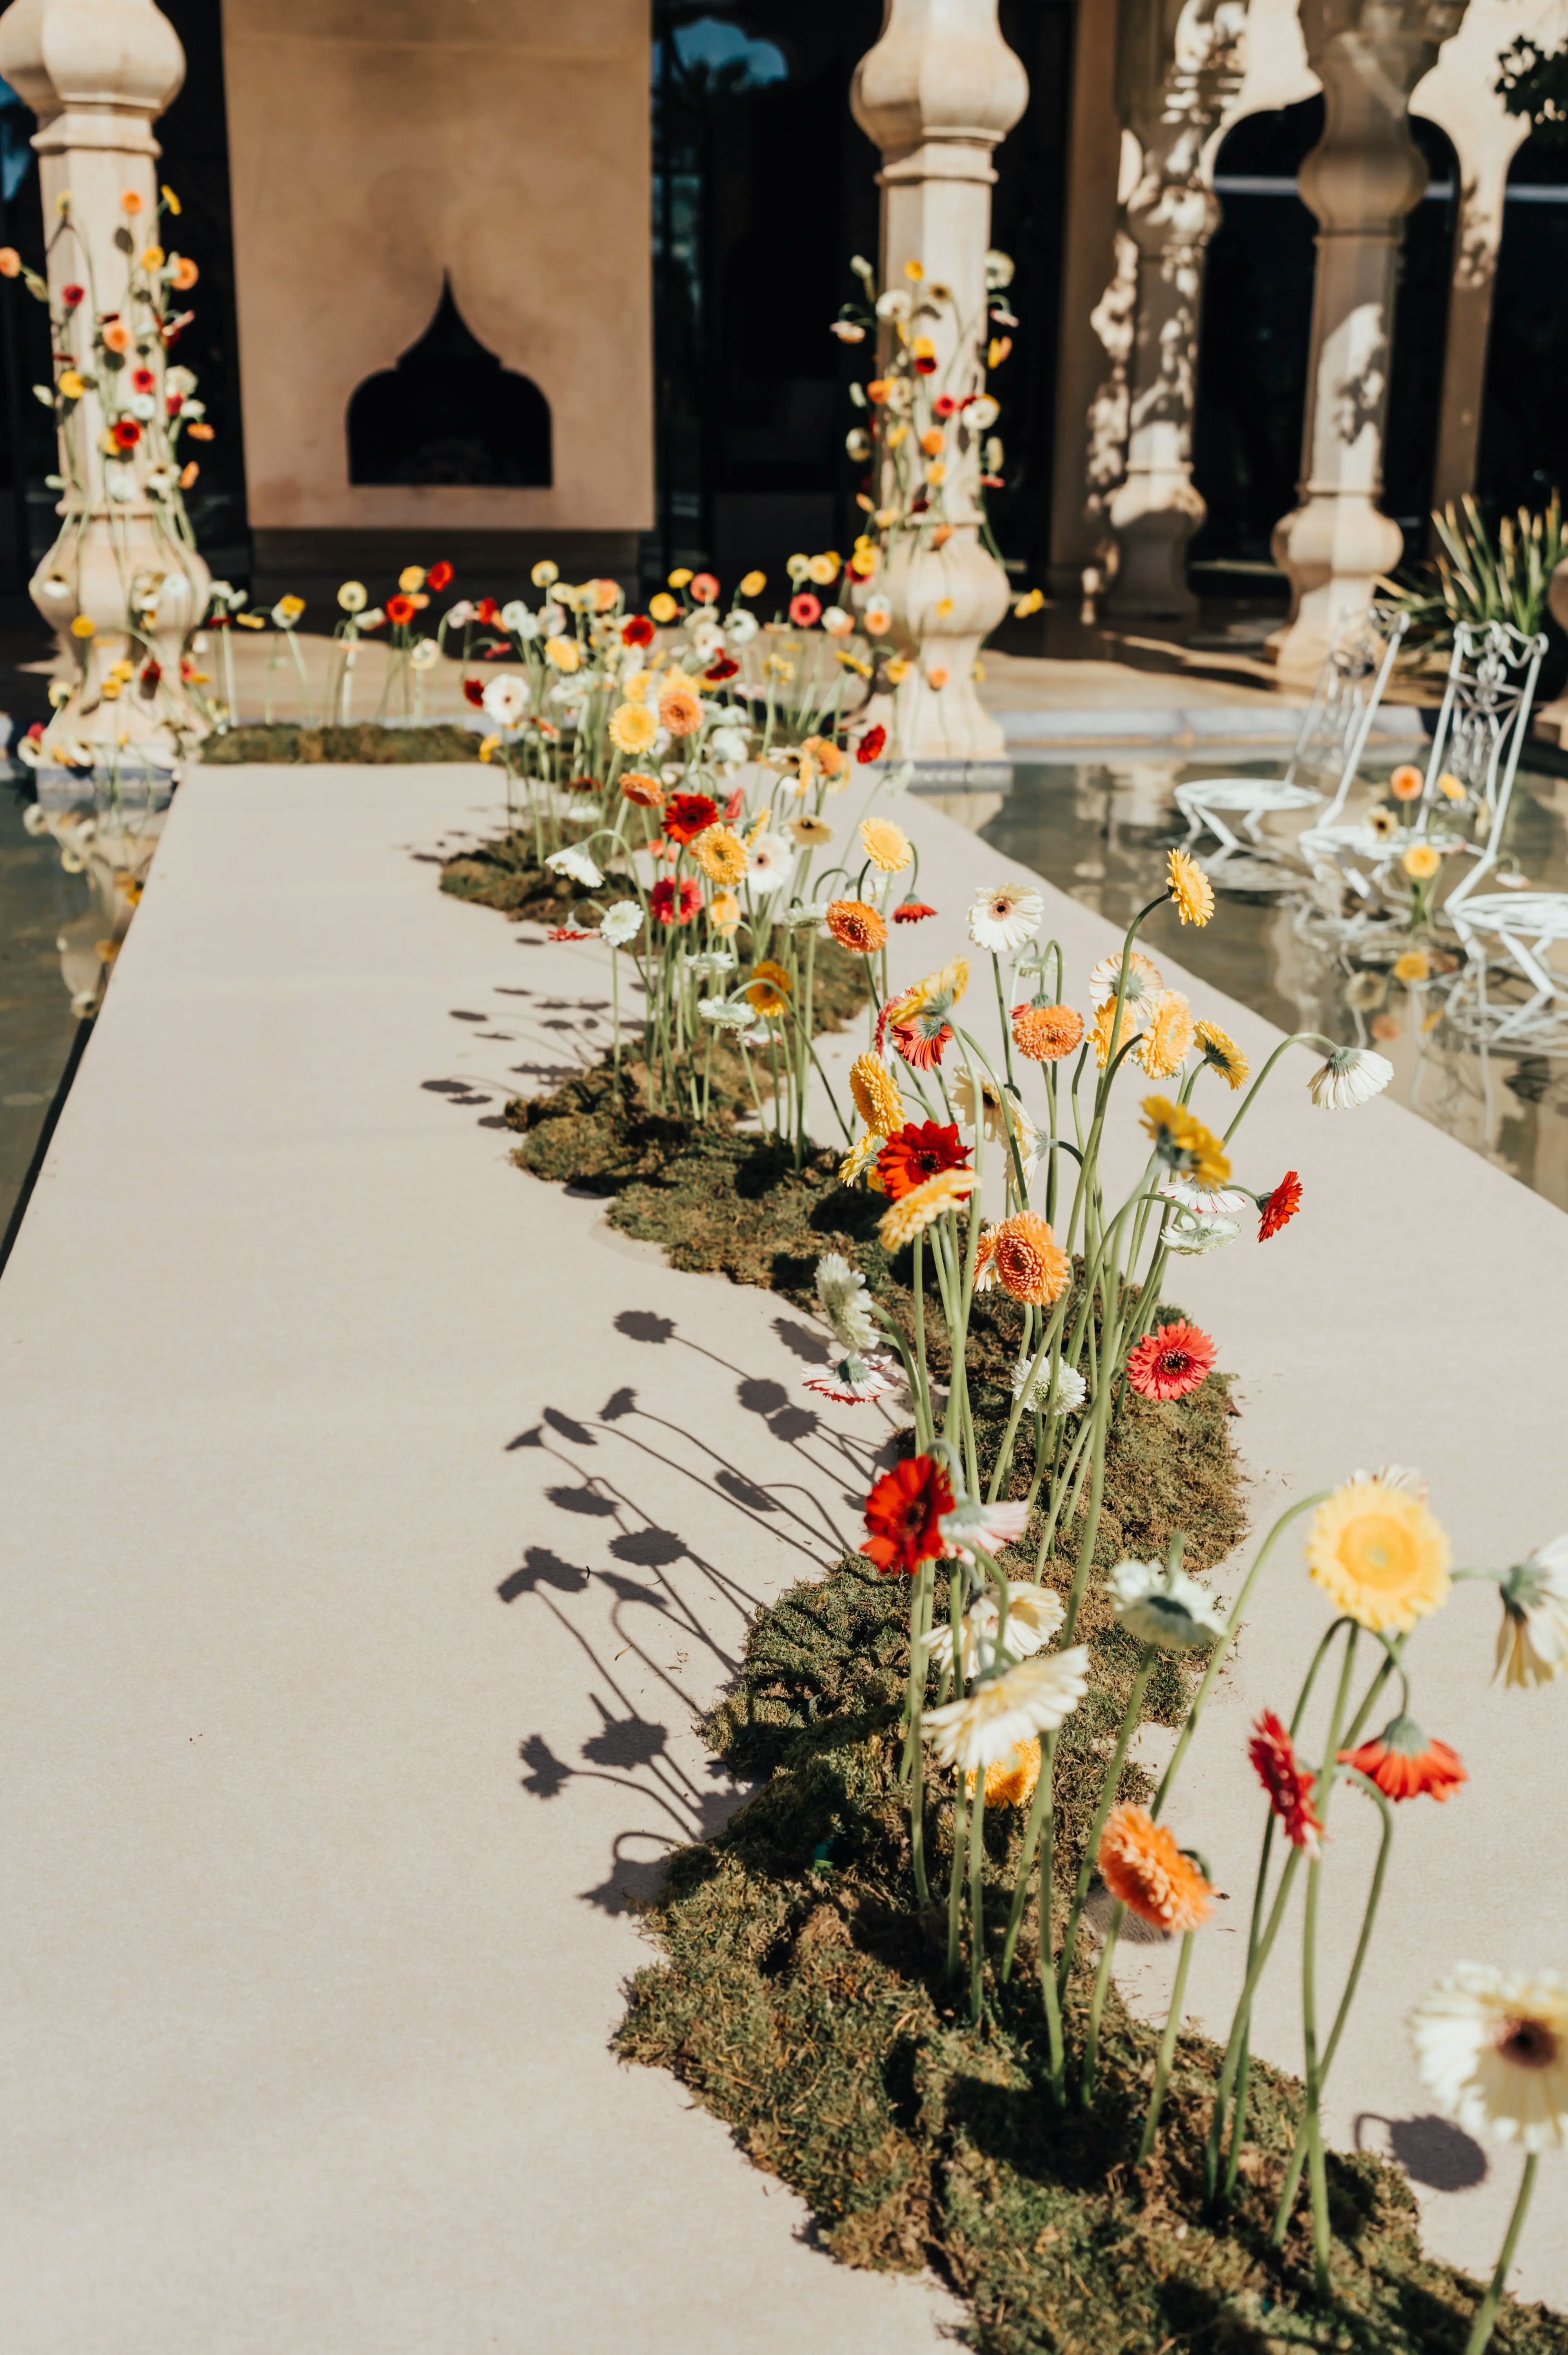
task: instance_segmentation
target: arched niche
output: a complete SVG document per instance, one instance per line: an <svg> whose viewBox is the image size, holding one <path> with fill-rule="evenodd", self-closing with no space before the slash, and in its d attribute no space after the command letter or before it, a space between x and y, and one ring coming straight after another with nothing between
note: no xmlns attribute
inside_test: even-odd
<svg viewBox="0 0 1568 2355"><path fill-rule="evenodd" d="M1209 515L1190 552L1199 585L1224 591L1283 581L1272 566L1269 543L1274 525L1295 506L1299 475L1313 300L1317 221L1297 193L1297 173L1323 133L1324 99L1318 93L1295 104L1246 116L1228 132L1216 155L1214 183L1224 217L1208 248L1193 436L1194 475ZM1426 195L1406 219L1394 321L1383 507L1405 530L1407 555L1423 553L1436 453L1458 193L1457 169L1451 144L1439 127L1413 112L1409 126L1430 173Z"/></svg>
<svg viewBox="0 0 1568 2355"><path fill-rule="evenodd" d="M1568 377L1568 310L1563 296L1568 279L1568 138L1560 126L1548 125L1532 133L1517 152L1509 170L1487 363L1477 480L1480 496L1504 512L1545 506L1553 489L1568 487L1568 408L1562 390Z"/></svg>
<svg viewBox="0 0 1568 2355"><path fill-rule="evenodd" d="M429 327L395 365L366 378L350 398L346 416L349 482L356 485L459 485L479 487L549 487L552 482L551 413L546 396L529 378L507 368L480 343L460 314L446 280Z"/></svg>

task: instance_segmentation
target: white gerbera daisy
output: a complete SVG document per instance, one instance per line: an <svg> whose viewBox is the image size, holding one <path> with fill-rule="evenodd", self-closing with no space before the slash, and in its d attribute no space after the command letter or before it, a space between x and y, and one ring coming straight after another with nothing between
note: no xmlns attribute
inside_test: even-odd
<svg viewBox="0 0 1568 2355"><path fill-rule="evenodd" d="M1499 1584L1504 1614L1498 1639L1496 1672L1510 1686L1537 1686L1552 1681L1568 1668L1568 1538L1554 1539L1511 1569Z"/></svg>
<svg viewBox="0 0 1568 2355"><path fill-rule="evenodd" d="M977 893L968 915L969 933L976 947L1000 954L1022 951L1037 932L1046 911L1043 894L1019 883L1006 882Z"/></svg>
<svg viewBox="0 0 1568 2355"><path fill-rule="evenodd" d="M722 996L702 1000L696 1008L699 1016L715 1028L737 1033L748 1031L752 1020L752 1010L746 1001L734 1002Z"/></svg>
<svg viewBox="0 0 1568 2355"><path fill-rule="evenodd" d="M825 900L815 900L808 902L796 901L790 904L780 920L790 931L802 932L819 930L824 922L830 903Z"/></svg>
<svg viewBox="0 0 1568 2355"><path fill-rule="evenodd" d="M864 1356L851 1352L832 1368L804 1375L802 1385L816 1393L843 1402L863 1402L885 1395L893 1387L891 1360L873 1354Z"/></svg>
<svg viewBox="0 0 1568 2355"><path fill-rule="evenodd" d="M1166 1169L1156 1182L1153 1190L1164 1199L1203 1218L1235 1219L1255 1209L1255 1198L1243 1189L1231 1186L1204 1186L1189 1175Z"/></svg>
<svg viewBox="0 0 1568 2355"><path fill-rule="evenodd" d="M1028 1522L1029 1509L1027 1502L991 1502L968 1498L959 1501L952 1511L942 1518L940 1526L946 1554L973 1563L978 1550L993 1556L1002 1545L1017 1542Z"/></svg>
<svg viewBox="0 0 1568 2355"><path fill-rule="evenodd" d="M816 1292L826 1321L846 1351L861 1355L874 1348L882 1335L873 1313L871 1296L861 1274L841 1253L830 1252L818 1259L815 1278Z"/></svg>
<svg viewBox="0 0 1568 2355"><path fill-rule="evenodd" d="M769 895L780 889L789 879L795 855L793 847L784 837L768 830L760 835L751 846L747 881L755 894Z"/></svg>
<svg viewBox="0 0 1568 2355"><path fill-rule="evenodd" d="M1349 1047L1334 1049L1322 1067L1313 1076L1309 1083L1310 1098L1314 1107L1335 1110L1357 1107L1384 1091L1393 1074L1393 1066L1387 1059L1369 1050Z"/></svg>
<svg viewBox="0 0 1568 2355"><path fill-rule="evenodd" d="M1156 964L1136 948L1128 955L1128 973L1123 996L1124 1019L1130 1013L1135 1025L1140 1029L1155 1000L1165 994L1165 983ZM1089 975L1090 1000L1096 1010L1116 999L1123 955L1119 950L1099 960Z"/></svg>
<svg viewBox="0 0 1568 2355"><path fill-rule="evenodd" d="M1414 2009L1408 2023L1422 2079L1442 2113L1469 2130L1485 2129L1533 2153L1568 2143L1568 1987L1555 1973L1509 1975L1482 1965L1459 1964Z"/></svg>
<svg viewBox="0 0 1568 2355"><path fill-rule="evenodd" d="M747 610L738 609L726 616L724 626L726 638L731 647L741 647L750 643L758 634L760 626L755 615Z"/></svg>
<svg viewBox="0 0 1568 2355"><path fill-rule="evenodd" d="M1050 1353L1035 1369L1033 1356L1022 1359L1012 1369L1011 1384L1014 1398L1022 1400L1025 1411L1046 1411L1052 1389ZM1064 1363L1057 1367L1054 1414L1062 1417L1081 1410L1087 1394L1086 1380L1077 1369Z"/></svg>
<svg viewBox="0 0 1568 2355"><path fill-rule="evenodd" d="M1040 1652L1061 1625L1065 1614L1063 1603L1054 1590L1027 1580L1009 1582L1007 1632L1001 1657L1009 1663ZM964 1681L997 1665L999 1656L996 1638L1000 1622L1000 1607L995 1589L989 1588L969 1606L959 1625L959 1657ZM924 1640L927 1657L944 1674L950 1668L953 1656L953 1630L946 1622L930 1632Z"/></svg>
<svg viewBox="0 0 1568 2355"><path fill-rule="evenodd" d="M1160 1238L1164 1248L1180 1255L1203 1255L1236 1241L1241 1231L1237 1221L1194 1211L1179 1206L1171 1212Z"/></svg>
<svg viewBox="0 0 1568 2355"><path fill-rule="evenodd" d="M623 899L612 903L606 911L599 926L600 938L609 945L618 948L627 943L636 936L642 924L642 911L638 900Z"/></svg>
<svg viewBox="0 0 1568 2355"><path fill-rule="evenodd" d="M500 673L487 679L482 693L482 704L487 715L502 727L515 727L526 714L531 698L530 689L526 681L512 674Z"/></svg>
<svg viewBox="0 0 1568 2355"><path fill-rule="evenodd" d="M749 730L728 723L715 727L709 740L708 750L714 761L723 763L740 763L747 760L749 746Z"/></svg>
<svg viewBox="0 0 1568 2355"><path fill-rule="evenodd" d="M938 1764L973 1773L1006 1757L1015 1745L1042 1732L1055 1729L1076 1707L1087 1687L1087 1648L1079 1645L1067 1651L1037 1655L980 1684L970 1695L925 1713L921 1729Z"/></svg>
<svg viewBox="0 0 1568 2355"><path fill-rule="evenodd" d="M1135 1640L1175 1652L1209 1646L1224 1632L1224 1614L1211 1591L1177 1566L1128 1560L1118 1563L1107 1577L1119 1621Z"/></svg>
<svg viewBox="0 0 1568 2355"><path fill-rule="evenodd" d="M544 864L551 870L580 883L588 890L597 890L605 879L590 855L579 845L569 845L547 856Z"/></svg>

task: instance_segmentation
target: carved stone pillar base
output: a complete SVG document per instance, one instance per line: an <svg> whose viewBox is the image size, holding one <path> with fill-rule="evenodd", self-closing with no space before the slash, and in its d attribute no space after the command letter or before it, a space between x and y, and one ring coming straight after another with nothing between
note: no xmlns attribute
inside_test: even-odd
<svg viewBox="0 0 1568 2355"><path fill-rule="evenodd" d="M973 673L980 645L1007 613L1008 579L971 527L960 527L939 550L902 539L877 582L893 605L900 650L912 664L909 674L895 689L892 748L900 758L920 763L994 761L1006 755L1001 724L980 702Z"/></svg>

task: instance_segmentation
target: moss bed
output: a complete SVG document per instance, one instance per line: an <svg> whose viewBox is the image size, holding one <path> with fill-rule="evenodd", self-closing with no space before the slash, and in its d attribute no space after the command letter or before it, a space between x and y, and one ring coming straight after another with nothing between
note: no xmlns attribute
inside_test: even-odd
<svg viewBox="0 0 1568 2355"><path fill-rule="evenodd" d="M1082 2110L1070 2074L1082 2047L1090 1972L1082 1965L1068 1988L1069 2103L1064 2114L1050 2105L1033 1902L1010 1982L996 1972L1023 1818L1002 1809L985 1816L988 1951L985 2018L969 2024L967 1984L946 1981L943 1916L952 1807L932 1783L926 1820L933 1910L916 1906L905 1795L897 1785L898 1725L907 1671L907 1589L852 1555L758 1615L736 1684L705 1728L713 1753L736 1778L760 1784L717 1838L677 1851L645 1924L662 1957L635 1977L617 2047L626 2060L668 2068L733 2131L744 2154L805 2197L825 2248L844 2263L904 2272L934 2266L971 2306L970 2343L989 2355L1173 2355L1179 2350L1351 2350L1358 2355L1459 2355L1482 2286L1421 2254L1414 2200L1403 2172L1373 2155L1330 2154L1334 2299L1315 2305L1305 2202L1280 2253L1267 2240L1301 2088L1293 2077L1255 2063L1236 2201L1220 2231L1204 2216L1201 2163L1220 2054L1203 2036L1181 2035L1154 2157L1134 2166L1158 2038L1110 1997L1095 2107ZM878 1199L838 1184L835 1155L792 1157L732 1124L738 1075L726 1069L726 1108L706 1127L648 1107L644 1072L631 1060L577 1076L551 1096L508 1105L520 1167L604 1193L611 1223L662 1245L675 1266L720 1273L809 1305L819 1252L844 1249L908 1334L915 1316L908 1252L890 1260L877 1241ZM1188 1400L1161 1405L1126 1395L1109 1442L1096 1566L1159 1555L1178 1529L1199 1572L1225 1557L1245 1532L1227 1376L1216 1372ZM1139 1655L1091 1579L1077 1633L1091 1646L1091 1689L1060 1740L1055 1877L1069 1891ZM982 1461L996 1446L1019 1343L1020 1311L994 1295L976 1302L969 1367ZM1568 2320L1542 2307L1506 2304L1492 2345L1518 2355L1568 2355ZM1169 1659L1149 1685L1145 1718L1177 1723L1187 1699L1184 1671ZM1044 1576L1066 1592L1082 1525L1058 1531ZM1039 1530L1034 1524L1008 1560L1016 1575L1032 1572ZM941 1324L927 1305L932 1374L946 1369ZM1010 1487L1022 1496L1033 1470L1025 1437ZM1129 1763L1119 1796L1147 1797L1148 1777Z"/></svg>
<svg viewBox="0 0 1568 2355"><path fill-rule="evenodd" d="M473 731L454 724L396 727L368 721L344 726L315 727L296 723L260 723L242 725L203 740L201 760L209 764L275 763L287 764L334 763L377 765L476 761L479 741Z"/></svg>

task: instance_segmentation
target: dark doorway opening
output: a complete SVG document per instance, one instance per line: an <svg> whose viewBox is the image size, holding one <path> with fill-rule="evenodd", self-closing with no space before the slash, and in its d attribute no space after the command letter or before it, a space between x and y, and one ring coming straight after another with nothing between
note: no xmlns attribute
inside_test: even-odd
<svg viewBox="0 0 1568 2355"><path fill-rule="evenodd" d="M510 370L479 341L459 313L449 282L445 282L430 326L394 366L366 379L352 395L347 410L349 481L363 485L445 485L486 487L548 487L552 481L551 420L547 400L531 378Z"/></svg>
<svg viewBox="0 0 1568 2355"><path fill-rule="evenodd" d="M1478 488L1484 501L1502 511L1545 507L1553 490L1568 485L1568 408L1562 392L1568 368L1568 308L1563 298L1568 280L1568 140L1559 126L1533 133L1512 159L1507 184L1503 230L1497 269L1478 469Z"/></svg>

